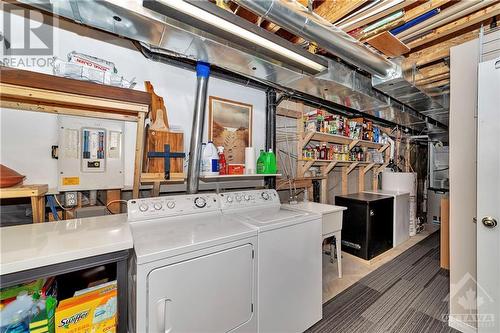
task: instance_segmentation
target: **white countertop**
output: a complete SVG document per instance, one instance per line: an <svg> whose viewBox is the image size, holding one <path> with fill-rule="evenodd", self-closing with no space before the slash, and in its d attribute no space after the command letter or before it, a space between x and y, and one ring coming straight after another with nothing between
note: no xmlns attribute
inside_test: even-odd
<svg viewBox="0 0 500 333"><path fill-rule="evenodd" d="M291 209L311 212L316 213L323 215L341 211L347 210L347 208L342 206L338 206L313 202L309 201L299 202L296 204L283 204L281 207Z"/></svg>
<svg viewBox="0 0 500 333"><path fill-rule="evenodd" d="M66 220L54 222L31 224L0 228L0 274L2 275L49 265L133 248L133 239L129 227L126 214L111 215L80 219Z"/></svg>

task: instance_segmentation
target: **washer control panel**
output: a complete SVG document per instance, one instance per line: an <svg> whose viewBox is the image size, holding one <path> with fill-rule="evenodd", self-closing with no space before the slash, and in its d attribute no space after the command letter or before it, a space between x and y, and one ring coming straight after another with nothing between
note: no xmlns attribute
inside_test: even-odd
<svg viewBox="0 0 500 333"><path fill-rule="evenodd" d="M220 193L219 196L220 205L223 210L227 209L251 207L256 206L271 206L280 205L280 200L276 190L272 189L264 189L262 190L256 190L233 192Z"/></svg>
<svg viewBox="0 0 500 333"><path fill-rule="evenodd" d="M136 221L175 216L203 212L220 211L219 198L216 194L195 194L193 195L165 196L129 200L127 204L128 216L128 221Z"/></svg>

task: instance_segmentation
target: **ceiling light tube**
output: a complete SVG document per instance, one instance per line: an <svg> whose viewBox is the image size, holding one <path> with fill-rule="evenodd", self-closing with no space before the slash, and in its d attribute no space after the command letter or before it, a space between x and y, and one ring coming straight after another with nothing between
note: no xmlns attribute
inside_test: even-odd
<svg viewBox="0 0 500 333"><path fill-rule="evenodd" d="M158 2L204 22L253 43L305 66L319 72L324 71L326 67L286 48L267 39L259 35L245 29L235 24L225 20L217 16L184 1L174 0L158 0Z"/></svg>

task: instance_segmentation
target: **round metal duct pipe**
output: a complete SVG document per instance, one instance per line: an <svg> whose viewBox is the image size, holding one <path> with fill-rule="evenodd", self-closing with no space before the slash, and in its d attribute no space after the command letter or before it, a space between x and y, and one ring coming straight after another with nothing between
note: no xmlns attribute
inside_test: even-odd
<svg viewBox="0 0 500 333"><path fill-rule="evenodd" d="M382 77L387 77L397 66L380 55L373 52L363 44L329 22L323 18L311 12L295 0L232 0L237 4L274 23L288 31L302 37L307 40L314 42L331 53L360 68L374 75Z"/></svg>

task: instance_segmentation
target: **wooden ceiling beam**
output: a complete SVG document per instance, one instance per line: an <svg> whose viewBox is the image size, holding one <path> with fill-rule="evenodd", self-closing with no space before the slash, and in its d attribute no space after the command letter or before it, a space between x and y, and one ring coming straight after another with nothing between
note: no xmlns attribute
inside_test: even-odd
<svg viewBox="0 0 500 333"><path fill-rule="evenodd" d="M472 26L479 23L487 20L497 15L500 15L500 3L495 3L497 4L492 5L467 16L463 17L443 26L436 29L432 32L413 41L407 44L410 48L414 48L431 42L444 37L461 30Z"/></svg>
<svg viewBox="0 0 500 333"><path fill-rule="evenodd" d="M449 79L446 79L442 80L435 82L423 85L417 85L422 89L430 89L439 87L447 85L449 85L450 81Z"/></svg>
<svg viewBox="0 0 500 333"><path fill-rule="evenodd" d="M449 2L449 0L431 0L424 2L424 3L406 11L404 17L405 22L412 20L421 15L432 10L442 6Z"/></svg>
<svg viewBox="0 0 500 333"><path fill-rule="evenodd" d="M479 36L479 29L476 29L467 33L436 44L424 49L409 54L408 58L404 60L407 64L404 66L410 66L414 64L418 67L449 57L450 53L450 48L457 45L461 44L476 38Z"/></svg>
<svg viewBox="0 0 500 333"><path fill-rule="evenodd" d="M417 85L421 85L428 84L434 82L439 81L450 78L450 73L444 73L442 74L429 77L426 77L420 80L416 80L415 83Z"/></svg>
<svg viewBox="0 0 500 333"><path fill-rule="evenodd" d="M423 80L430 77L433 77L449 73L450 69L444 62L437 64L418 69L418 73L415 76L415 80L418 81Z"/></svg>
<svg viewBox="0 0 500 333"><path fill-rule="evenodd" d="M327 0L320 4L314 11L317 14L321 16L330 22L334 23L355 10L362 5L366 3L366 0Z"/></svg>

